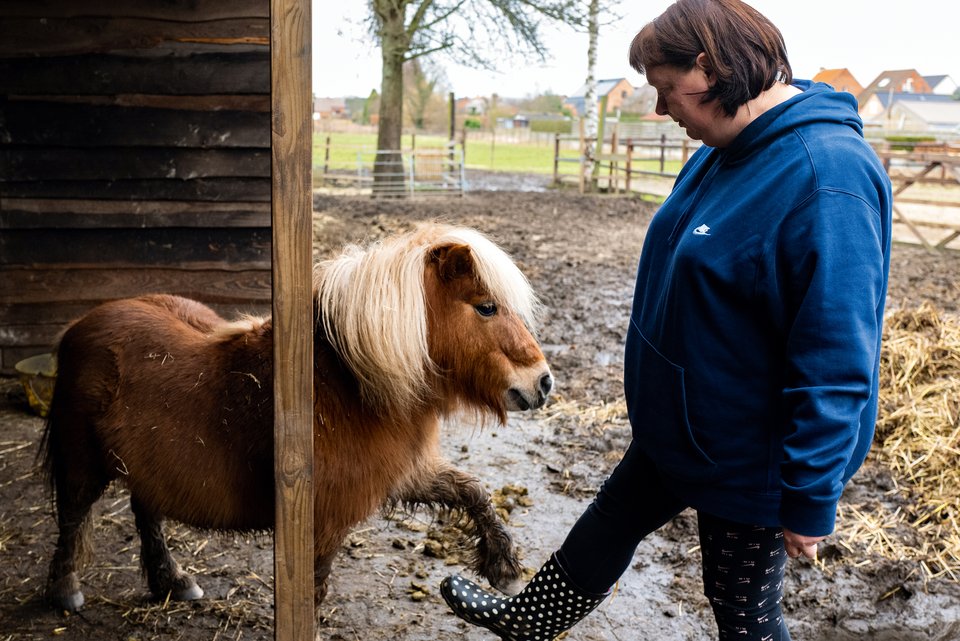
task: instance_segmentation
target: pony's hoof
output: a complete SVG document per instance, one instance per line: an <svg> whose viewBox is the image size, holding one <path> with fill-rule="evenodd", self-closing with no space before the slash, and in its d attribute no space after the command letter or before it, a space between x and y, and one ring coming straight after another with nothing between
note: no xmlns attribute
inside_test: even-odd
<svg viewBox="0 0 960 641"><path fill-rule="evenodd" d="M491 585L495 588L507 596L515 596L523 589L524 583L518 578L510 581L506 581L498 585Z"/></svg>
<svg viewBox="0 0 960 641"><path fill-rule="evenodd" d="M76 591L69 594L55 597L53 600L56 606L60 609L70 612L76 612L84 605L85 599L82 592Z"/></svg>
<svg viewBox="0 0 960 641"><path fill-rule="evenodd" d="M204 595L203 590L195 583L191 585L176 591L171 594L171 599L179 601L192 601L201 599Z"/></svg>

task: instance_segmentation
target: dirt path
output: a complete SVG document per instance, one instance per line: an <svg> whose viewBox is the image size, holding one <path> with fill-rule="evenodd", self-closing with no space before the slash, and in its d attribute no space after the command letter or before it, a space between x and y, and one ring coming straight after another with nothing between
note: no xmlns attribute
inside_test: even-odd
<svg viewBox="0 0 960 641"><path fill-rule="evenodd" d="M507 426L482 430L460 425L449 425L443 448L451 460L482 478L490 491L503 490L502 504L526 565L534 570L555 549L627 444L630 435L620 404L623 332L627 318L637 257L654 206L633 198L583 197L574 194L513 192L506 183L498 191L471 193L461 199L379 202L364 198L317 198L315 224L318 257L346 242L364 240L409 227L418 219L440 217L487 231L515 257L543 299L546 311L541 337L559 385L552 403L537 413L512 415ZM251 537L212 534L173 526L170 544L181 563L195 573L208 598L193 604L150 604L138 570L138 545L124 491L114 489L97 507L94 559L83 577L88 603L80 615L66 617L47 608L40 596L55 532L42 482L32 466L43 422L25 412L22 398L13 379L0 380L0 641L59 638L70 640L151 640L272 639L272 542L269 536ZM478 641L491 635L467 626L449 614L436 589L443 575L463 570L450 528L426 515L398 515L362 523L346 542L335 568L318 638L334 640ZM832 547L833 560L824 569L800 562L790 566L786 604L794 639L806 641L960 639L960 588L948 580L924 581L916 563L867 557L836 559L840 548ZM700 589L695 517L686 512L642 543L615 596L568 636L581 641L657 639L663 641L712 639L714 624ZM960 312L960 253L930 254L915 246L895 246L889 305L906 307L928 299L946 311ZM869 463L847 493L858 500L882 500L890 486L890 476Z"/></svg>

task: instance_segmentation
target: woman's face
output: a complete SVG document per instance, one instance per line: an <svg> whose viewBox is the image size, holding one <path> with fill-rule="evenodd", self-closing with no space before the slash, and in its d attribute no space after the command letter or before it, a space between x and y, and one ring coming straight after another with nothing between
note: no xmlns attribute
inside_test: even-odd
<svg viewBox="0 0 960 641"><path fill-rule="evenodd" d="M713 83L711 76L700 64L696 64L689 70L665 64L646 69L647 82L657 90L656 114L668 115L682 127L690 138L701 141L712 146L717 146L718 125L724 114L715 100L704 103L702 99Z"/></svg>

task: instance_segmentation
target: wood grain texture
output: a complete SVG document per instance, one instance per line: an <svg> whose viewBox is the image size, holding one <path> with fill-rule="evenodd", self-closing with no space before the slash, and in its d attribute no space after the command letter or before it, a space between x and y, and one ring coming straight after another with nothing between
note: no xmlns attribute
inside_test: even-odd
<svg viewBox="0 0 960 641"><path fill-rule="evenodd" d="M312 226L311 167L310 4L309 0L271 0L273 227L273 315L275 327L274 355L276 510L275 553L275 640L280 641L314 641L313 529L313 397L312 388L313 366L312 271L311 260Z"/></svg>
<svg viewBox="0 0 960 641"><path fill-rule="evenodd" d="M131 49L149 49L171 43L189 42L226 44L245 43L267 45L269 21L262 18L230 18L197 22L115 17L26 18L6 17L0 23L0 56L7 58L94 53Z"/></svg>
<svg viewBox="0 0 960 641"><path fill-rule="evenodd" d="M23 304L45 304L108 300L141 295L147 293L171 293L212 303L245 305L255 303L265 303L270 300L271 274L266 270L231 271L163 268L137 269L124 269L72 266L68 268L0 268L0 305Z"/></svg>
<svg viewBox="0 0 960 641"><path fill-rule="evenodd" d="M150 146L155 147L240 148L269 148L269 113L226 110L212 111L175 110L159 108L95 105L38 100L16 100L7 102L0 110L3 115L4 144L17 146L85 147L89 148Z"/></svg>
<svg viewBox="0 0 960 641"><path fill-rule="evenodd" d="M219 228L232 227L269 228L271 224L269 202L219 202L77 199L38 198L34 199L6 198L0 197L0 229L104 229L127 228L192 227L200 228L209 227Z"/></svg>
<svg viewBox="0 0 960 641"><path fill-rule="evenodd" d="M0 59L0 71L5 93L12 95L106 95L135 94L188 96L210 94L268 94L270 85L269 56L265 49L261 51L185 54L176 56L137 56L107 53L49 57Z"/></svg>

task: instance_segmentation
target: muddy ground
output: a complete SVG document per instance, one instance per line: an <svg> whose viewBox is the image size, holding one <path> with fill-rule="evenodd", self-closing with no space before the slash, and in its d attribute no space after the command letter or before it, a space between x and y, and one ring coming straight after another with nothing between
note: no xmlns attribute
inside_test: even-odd
<svg viewBox="0 0 960 641"><path fill-rule="evenodd" d="M559 384L551 403L539 412L513 415L506 426L481 430L465 425L448 425L443 449L460 467L478 475L497 497L527 566L534 570L555 549L627 444L629 435L621 403L622 347L637 260L646 227L657 205L632 197L587 197L568 192L512 192L516 184L479 176L465 197L386 202L317 195L315 223L318 256L326 255L344 242L365 240L410 227L418 219L439 217L486 231L511 253L531 280L546 307L540 336ZM138 544L124 490L112 489L97 506L94 556L82 577L87 603L80 614L68 615L49 609L40 596L55 537L54 521L41 479L33 465L43 421L29 414L15 380L0 380L0 641L59 638L70 640L163 640L272 639L272 541L268 533L257 537L216 534L168 524L173 552L207 592L204 600L189 604L150 602L138 569ZM317 637L331 640L478 641L492 636L451 616L436 589L443 575L462 570L456 540L446 522L424 514L399 514L358 524L335 566ZM947 578L926 581L918 563L853 554L827 540L824 567L801 561L790 563L785 606L795 641L960 639L960 586ZM716 628L700 588L695 516L687 511L641 544L615 595L569 634L569 639L687 641L713 638ZM915 245L894 246L889 307L914 306L928 299L945 311L960 312L960 252L933 255ZM885 501L892 483L888 472L869 462L849 488L846 501Z"/></svg>

